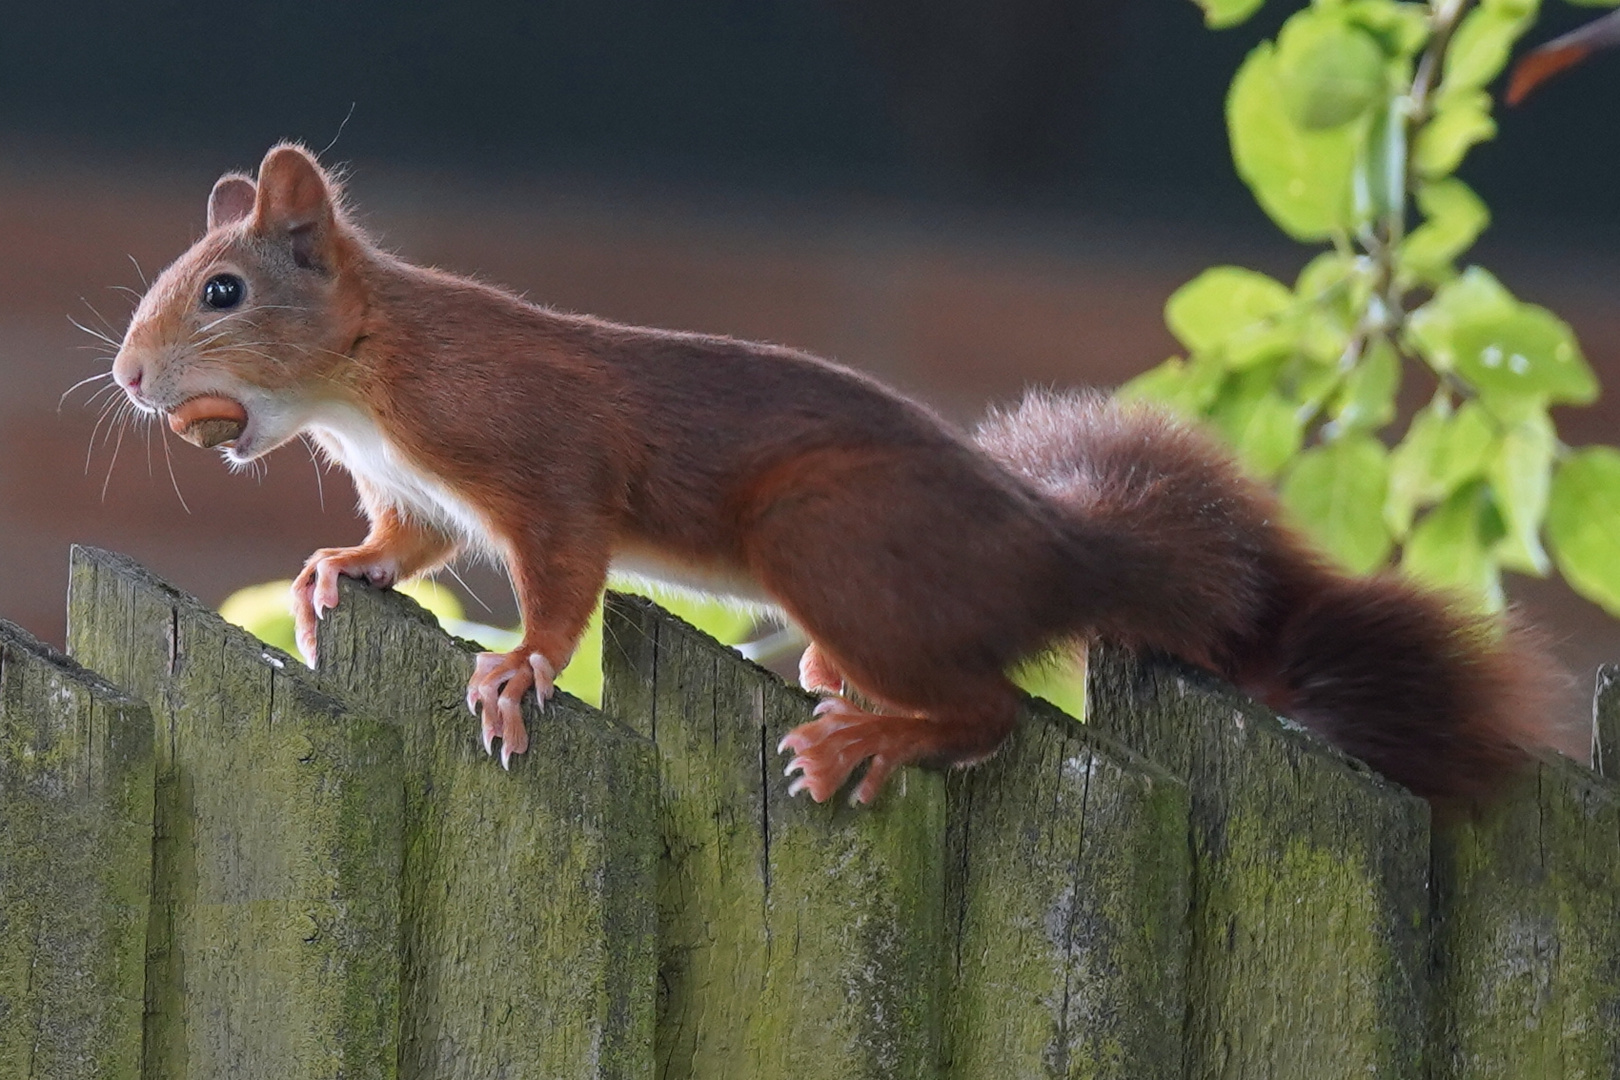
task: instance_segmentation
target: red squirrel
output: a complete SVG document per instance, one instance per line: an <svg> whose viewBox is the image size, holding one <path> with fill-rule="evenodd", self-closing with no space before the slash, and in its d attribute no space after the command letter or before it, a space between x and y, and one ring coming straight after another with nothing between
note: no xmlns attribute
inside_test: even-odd
<svg viewBox="0 0 1620 1080"><path fill-rule="evenodd" d="M466 698L506 765L529 744L518 706L531 691L543 702L572 654L612 567L780 610L809 635L800 681L823 698L812 719L783 737L792 791L827 801L865 764L852 798L869 803L898 765L966 765L991 756L1013 728L1021 699L1007 669L1045 650L1096 637L1173 655L1223 676L1423 795L1482 793L1549 737L1538 703L1547 664L1520 630L1462 610L1391 575L1362 580L1340 574L1281 522L1278 504L1211 440L1161 413L1091 395L1035 395L966 435L880 382L822 359L775 345L621 325L549 309L485 284L411 264L374 246L347 215L338 184L304 148L283 143L266 155L255 179L227 173L209 195L206 234L157 278L136 309L112 370L133 404L237 464L251 461L304 433L352 474L371 528L359 546L317 550L294 583L299 645L314 663L315 620L337 603L339 575L387 586L472 551L504 561L521 607L524 638L512 652L480 654ZM871 712L841 693L847 683L875 706Z"/></svg>

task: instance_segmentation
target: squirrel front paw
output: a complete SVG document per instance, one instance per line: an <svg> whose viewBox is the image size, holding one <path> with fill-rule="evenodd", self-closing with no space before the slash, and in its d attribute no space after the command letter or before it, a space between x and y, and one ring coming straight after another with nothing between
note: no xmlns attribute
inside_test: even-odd
<svg viewBox="0 0 1620 1080"><path fill-rule="evenodd" d="M509 653L480 653L477 659L474 674L469 683L466 700L469 710L476 716L481 715L483 749L493 756L493 740L501 739L500 759L503 767L509 769L511 756L525 752L528 746L528 738L521 714L521 704L524 694L533 689L541 709L554 691L555 666L536 650L520 648Z"/></svg>
<svg viewBox="0 0 1620 1080"><path fill-rule="evenodd" d="M311 556L292 585L292 593L297 645L311 668L316 664L316 625L326 612L338 605L338 577L343 576L363 580L378 588L389 588L398 580L399 568L397 561L365 547L320 549Z"/></svg>

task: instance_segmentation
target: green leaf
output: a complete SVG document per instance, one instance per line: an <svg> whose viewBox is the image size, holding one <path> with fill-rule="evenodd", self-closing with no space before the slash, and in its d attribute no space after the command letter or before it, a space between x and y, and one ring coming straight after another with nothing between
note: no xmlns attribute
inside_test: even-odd
<svg viewBox="0 0 1620 1080"><path fill-rule="evenodd" d="M1238 25L1245 21L1263 6L1264 0L1194 0L1204 10L1206 25L1213 29L1222 29Z"/></svg>
<svg viewBox="0 0 1620 1080"><path fill-rule="evenodd" d="M1597 383L1569 326L1542 307L1518 302L1490 273L1473 266L1457 278L1440 286L1431 300L1413 312L1407 321L1410 338L1437 371L1454 373L1466 380L1495 415L1512 424L1551 403L1588 404L1596 399Z"/></svg>
<svg viewBox="0 0 1620 1080"><path fill-rule="evenodd" d="M294 655L299 655L291 604L292 580L278 580L241 589L227 597L218 610L222 618L249 631L263 641ZM419 578L396 585L397 591L413 598L448 629L463 636L475 636L466 630L487 630L499 635L506 632L466 622L462 605L456 595L430 578Z"/></svg>
<svg viewBox="0 0 1620 1080"><path fill-rule="evenodd" d="M1386 57L1378 42L1366 30L1344 18L1342 12L1328 7L1304 10L1287 21L1276 40L1275 78L1290 116L1301 129L1314 130L1339 127L1364 114L1386 96Z"/></svg>
<svg viewBox="0 0 1620 1080"><path fill-rule="evenodd" d="M1483 0L1483 6L1494 9L1505 16L1512 17L1528 16L1532 18L1538 13L1541 0Z"/></svg>
<svg viewBox="0 0 1620 1080"><path fill-rule="evenodd" d="M1338 363L1323 363L1309 356L1301 354L1285 362L1280 382L1285 398L1293 402L1308 416L1314 416L1344 381L1344 373Z"/></svg>
<svg viewBox="0 0 1620 1080"><path fill-rule="evenodd" d="M1501 72L1510 56L1514 44L1530 25L1534 16L1503 4L1484 4L1463 18L1447 48L1438 99L1442 102L1451 95L1481 89Z"/></svg>
<svg viewBox="0 0 1620 1080"><path fill-rule="evenodd" d="M1332 250L1320 252L1308 262L1296 279L1295 290L1300 299L1311 304L1321 303L1325 298L1344 292L1347 284L1358 268L1355 256Z"/></svg>
<svg viewBox="0 0 1620 1080"><path fill-rule="evenodd" d="M1295 319L1298 351L1321 365L1337 365L1348 348L1358 316L1352 301L1361 277L1355 257L1328 250L1318 255L1302 270L1296 282Z"/></svg>
<svg viewBox="0 0 1620 1080"><path fill-rule="evenodd" d="M1413 169L1419 177L1434 180L1444 178L1455 171L1468 151L1476 144L1494 138L1498 127L1490 115L1491 103L1489 96L1482 92L1455 94L1438 102L1435 116L1417 132L1412 151Z"/></svg>
<svg viewBox="0 0 1620 1080"><path fill-rule="evenodd" d="M1229 380L1210 410L1211 419L1251 470L1262 478L1272 478L1297 452L1303 440L1304 422L1301 410L1278 392L1275 367L1269 366L1247 371Z"/></svg>
<svg viewBox="0 0 1620 1080"><path fill-rule="evenodd" d="M1455 275L1453 264L1457 257L1473 245L1490 221L1490 214L1484 202L1461 180L1449 178L1420 184L1416 193L1416 201L1426 220L1408 235L1399 252L1400 266L1423 283L1439 284Z"/></svg>
<svg viewBox="0 0 1620 1080"><path fill-rule="evenodd" d="M1397 3L1390 0L1351 0L1342 6L1346 17L1372 34L1390 56L1410 57L1422 48L1430 36L1428 5L1421 3Z"/></svg>
<svg viewBox="0 0 1620 1080"><path fill-rule="evenodd" d="M1085 716L1085 697L1086 665L1083 655L1070 656L1055 650L1019 666L1013 673L1014 681L1028 693L1046 700L1072 717L1083 720Z"/></svg>
<svg viewBox="0 0 1620 1080"><path fill-rule="evenodd" d="M1369 435L1353 434L1301 454L1282 485L1282 499L1298 522L1353 573L1366 573L1386 561L1393 542L1381 516L1388 478L1388 465L1384 447Z"/></svg>
<svg viewBox="0 0 1620 1080"><path fill-rule="evenodd" d="M1586 447L1571 454L1553 477L1545 528L1555 561L1563 575L1578 592L1601 605L1612 614L1620 617L1620 451L1607 447Z"/></svg>
<svg viewBox="0 0 1620 1080"><path fill-rule="evenodd" d="M1492 452L1497 443L1499 429L1488 413L1477 402L1468 402L1455 412L1439 432L1429 475L1430 489L1424 494L1425 501L1439 501L1465 482L1483 476Z"/></svg>
<svg viewBox="0 0 1620 1080"><path fill-rule="evenodd" d="M1349 124L1321 131L1304 130L1294 122L1277 79L1275 49L1267 41L1254 49L1236 74L1227 97L1227 120L1235 166L1265 212L1284 230L1301 241L1323 240L1355 226L1350 185L1362 124Z"/></svg>
<svg viewBox="0 0 1620 1080"><path fill-rule="evenodd" d="M1483 477L1498 440L1498 426L1477 402L1469 402L1454 413L1442 398L1421 410L1415 417L1405 437L1392 453L1389 493L1385 506L1385 521L1397 536L1406 537L1417 508L1444 500L1463 484Z"/></svg>
<svg viewBox="0 0 1620 1080"><path fill-rule="evenodd" d="M1413 578L1439 588L1456 590L1480 599L1488 610L1499 610L1504 603L1498 566L1489 551L1501 533L1483 484L1477 481L1460 489L1418 523L1404 549L1401 568Z"/></svg>
<svg viewBox="0 0 1620 1080"><path fill-rule="evenodd" d="M1507 568L1544 578L1552 566L1541 543L1540 534L1549 498L1551 475L1557 441L1551 419L1544 412L1532 415L1506 433L1491 460L1488 475L1497 509L1507 533L1495 550L1496 559Z"/></svg>
<svg viewBox="0 0 1620 1080"><path fill-rule="evenodd" d="M1203 354L1190 359L1172 358L1127 382L1116 390L1116 397L1124 401L1148 401L1164 406L1181 415L1194 418L1203 416L1214 401L1226 377L1226 371L1215 354Z"/></svg>
<svg viewBox="0 0 1620 1080"><path fill-rule="evenodd" d="M637 587L630 591L649 596L665 609L723 644L735 645L746 640L756 621L754 614L733 604L706 598L682 591L662 588L655 585L649 588Z"/></svg>
<svg viewBox="0 0 1620 1080"><path fill-rule="evenodd" d="M637 579L622 580L616 576L611 583L612 588L650 597L667 610L725 644L734 645L746 640L756 621L752 614L725 603L655 586L645 586ZM556 686L599 708L602 700L603 676L601 666L603 623L602 605L599 601L589 620L572 659L556 679Z"/></svg>
<svg viewBox="0 0 1620 1080"><path fill-rule="evenodd" d="M1223 351L1232 367L1248 367L1288 351L1293 335L1284 318L1292 302L1292 294L1284 285L1261 273L1234 266L1219 266L1206 271L1174 293L1166 304L1166 320L1173 333L1194 353Z"/></svg>
<svg viewBox="0 0 1620 1080"><path fill-rule="evenodd" d="M397 591L409 596L441 622L465 620L465 612L460 600L447 588L440 586L437 581L429 577L422 577L401 583L395 587Z"/></svg>
<svg viewBox="0 0 1620 1080"><path fill-rule="evenodd" d="M1438 440L1448 417L1432 405L1417 413L1402 441L1390 454L1390 472L1383 515L1386 525L1397 540L1404 540L1409 532L1418 507L1424 503Z"/></svg>
<svg viewBox="0 0 1620 1080"><path fill-rule="evenodd" d="M243 588L230 595L219 607L219 614L225 621L241 627L265 642L295 656L299 655L291 603L292 580L286 579Z"/></svg>
<svg viewBox="0 0 1620 1080"><path fill-rule="evenodd" d="M1346 379L1333 412L1334 425L1342 431L1373 431L1389 424L1395 417L1395 398L1401 380L1400 361L1394 349L1387 340L1380 338L1372 343Z"/></svg>

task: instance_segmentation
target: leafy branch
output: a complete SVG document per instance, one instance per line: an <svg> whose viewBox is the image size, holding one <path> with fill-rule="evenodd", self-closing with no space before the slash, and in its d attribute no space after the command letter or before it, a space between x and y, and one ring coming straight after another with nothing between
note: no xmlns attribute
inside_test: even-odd
<svg viewBox="0 0 1620 1080"><path fill-rule="evenodd" d="M1595 401L1598 385L1569 326L1543 307L1523 302L1483 267L1457 265L1491 220L1483 200L1455 174L1470 148L1498 133L1488 89L1539 12L1539 0L1314 0L1250 53L1230 84L1226 114L1235 166L1267 215L1294 239L1323 248L1289 285L1235 265L1212 268L1176 292L1166 306L1167 323L1187 351L1128 383L1122 394L1159 401L1214 423L1258 474L1278 482L1285 505L1348 569L1363 573L1397 561L1405 573L1501 606L1503 570L1546 576L1555 565L1578 591L1620 615L1620 453L1606 447L1570 448L1558 440L1549 409ZM1402 381L1414 373L1433 389L1392 450L1386 446ZM1255 12L1264 0L1200 0L1211 26L1233 26Z"/></svg>

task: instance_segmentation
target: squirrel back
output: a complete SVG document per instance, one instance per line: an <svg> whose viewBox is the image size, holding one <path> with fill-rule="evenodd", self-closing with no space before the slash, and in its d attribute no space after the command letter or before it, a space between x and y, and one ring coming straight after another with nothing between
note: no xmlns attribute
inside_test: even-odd
<svg viewBox="0 0 1620 1080"><path fill-rule="evenodd" d="M1065 508L1075 522L1132 537L1133 543L1115 570L1137 600L1094 629L1098 635L1133 646L1171 653L1211 670L1415 792L1434 797L1485 795L1536 750L1565 742L1552 711L1563 680L1540 635L1510 618L1497 620L1388 572L1369 577L1353 577L1335 569L1285 523L1274 495L1245 475L1231 455L1211 439L1154 409L1117 403L1095 394L1032 395L1012 412L992 414L975 433L978 446Z"/></svg>

